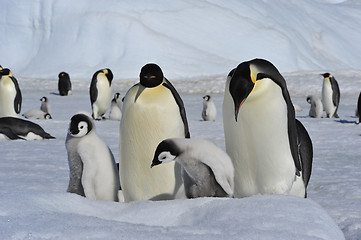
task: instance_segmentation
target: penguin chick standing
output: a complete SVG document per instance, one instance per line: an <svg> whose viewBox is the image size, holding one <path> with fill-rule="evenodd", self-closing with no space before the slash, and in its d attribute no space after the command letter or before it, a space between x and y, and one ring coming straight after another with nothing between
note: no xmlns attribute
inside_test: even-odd
<svg viewBox="0 0 361 240"><path fill-rule="evenodd" d="M205 121L215 121L216 119L217 112L216 111L216 107L210 95L205 95L203 98L203 102L202 119Z"/></svg>
<svg viewBox="0 0 361 240"><path fill-rule="evenodd" d="M45 97L43 97L40 99L41 103L40 110L46 113L49 113L50 115L50 104L48 98L44 96Z"/></svg>
<svg viewBox="0 0 361 240"><path fill-rule="evenodd" d="M155 152L151 167L164 163L175 161L182 165L182 177L187 198L208 197L230 197L233 193L233 174L234 172L232 162L228 155L214 144L212 142L202 139L171 138L163 141L159 144Z"/></svg>
<svg viewBox="0 0 361 240"><path fill-rule="evenodd" d="M111 102L109 117L109 119L114 120L120 121L121 120L122 112L121 112L123 101L122 103L122 99L120 99L120 95L119 93L115 93L113 98Z"/></svg>
<svg viewBox="0 0 361 240"><path fill-rule="evenodd" d="M60 95L62 96L66 96L71 95L72 91L72 87L69 74L65 72L60 72L58 76L58 90Z"/></svg>
<svg viewBox="0 0 361 240"><path fill-rule="evenodd" d="M333 117L337 118L339 117L337 113L338 108L340 99L340 92L338 84L335 78L329 73L325 73L320 75L324 77L322 89L322 101L324 109L326 112L326 117L329 118L333 118Z"/></svg>
<svg viewBox="0 0 361 240"><path fill-rule="evenodd" d="M150 199L155 200L174 199L182 184L180 169L179 164L172 163L163 165L155 169L149 169L154 151L160 142L165 139L174 137L183 138L190 138L185 109L182 101L179 95L173 86L163 75L161 68L157 64L150 63L142 67L140 74L140 82L129 89L125 96L122 109L122 118L120 124L120 151L119 170L125 202Z"/></svg>
<svg viewBox="0 0 361 240"><path fill-rule="evenodd" d="M113 75L110 69L106 68L98 71L94 73L91 83L90 88L90 98L92 110L92 116L94 119L98 119L98 116L105 120L107 110L108 110L111 101L112 91L111 84L113 79Z"/></svg>
<svg viewBox="0 0 361 240"><path fill-rule="evenodd" d="M21 110L22 99L22 95L17 81L15 77L14 78L10 70L5 68L5 69L0 70L0 117L8 117L6 116L14 117L18 117L19 114Z"/></svg>
<svg viewBox="0 0 361 240"><path fill-rule="evenodd" d="M80 113L72 116L65 144L68 154L68 160L70 172L70 179L67 191L73 193L75 193L93 200L101 200L118 201L119 177L113 155L110 149L96 133L94 122L90 116L86 114Z"/></svg>
<svg viewBox="0 0 361 240"><path fill-rule="evenodd" d="M235 197L245 197L257 194L290 194L306 198L306 190L311 173L313 153L312 143L307 132L301 123L295 119L295 111L288 92L285 80L272 63L262 59L255 59L241 64L229 74L226 83L223 106L223 118L226 147L226 151L231 158L235 169Z"/></svg>
<svg viewBox="0 0 361 240"><path fill-rule="evenodd" d="M310 96L307 96L307 101L310 105L311 104L309 112L309 116L313 118L322 118L323 114L323 105L320 99L312 95L308 95Z"/></svg>

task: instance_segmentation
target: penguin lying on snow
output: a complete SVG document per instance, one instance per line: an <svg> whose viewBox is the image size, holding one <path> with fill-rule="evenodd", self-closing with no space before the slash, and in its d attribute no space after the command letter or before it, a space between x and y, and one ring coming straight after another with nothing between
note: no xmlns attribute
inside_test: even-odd
<svg viewBox="0 0 361 240"><path fill-rule="evenodd" d="M42 127L41 127L37 124L23 119L11 117L3 117L1 118L0 119L0 134L3 138L13 140L19 139L30 140L55 139L53 138L56 138L52 136L48 133L44 131Z"/></svg>
<svg viewBox="0 0 361 240"><path fill-rule="evenodd" d="M306 100L307 100L308 103L312 105L311 106L309 112L309 116L313 118L322 118L323 114L323 105L320 99L315 96L312 95L308 95Z"/></svg>
<svg viewBox="0 0 361 240"><path fill-rule="evenodd" d="M153 154L157 146L162 140L173 137L184 138L190 138L185 109L181 98L171 83L165 78L161 69L158 65L151 63L142 67L139 77L141 81L129 89L125 96L122 111L122 119L120 125L120 161L120 174L123 192L125 201L146 200L150 199L157 200L164 200L177 198L177 193L182 184L181 175L181 168L179 164L171 163L160 166L155 169L149 169L150 159Z"/></svg>
<svg viewBox="0 0 361 240"><path fill-rule="evenodd" d="M208 197L230 197L233 193L233 168L232 161L226 153L211 142L203 139L170 138L163 141L159 144L155 152L151 167L164 163L175 161L182 165L182 177L187 198Z"/></svg>
<svg viewBox="0 0 361 240"><path fill-rule="evenodd" d="M325 73L320 75L324 77L324 79L322 89L322 101L324 109L326 112L326 117L329 118L333 118L333 117L337 118L339 117L337 113L338 108L340 99L340 92L338 84L335 78L329 73Z"/></svg>
<svg viewBox="0 0 361 240"><path fill-rule="evenodd" d="M118 191L120 187L119 180L119 176L112 152L100 137L96 134L94 121L92 119L89 114L80 113L72 116L65 144L68 154L68 161L70 172L70 178L67 192L75 193L93 200L101 200L118 201Z"/></svg>
<svg viewBox="0 0 361 240"><path fill-rule="evenodd" d="M210 95L205 95L203 98L203 102L202 119L205 121L215 121L216 119L217 112L216 111L216 107Z"/></svg>
<svg viewBox="0 0 361 240"><path fill-rule="evenodd" d="M92 117L97 120L99 116L104 120L106 117L106 113L108 109L111 102L111 98L112 94L111 84L113 79L113 75L110 69L106 68L98 71L94 73L91 83L90 88L90 97L92 112Z"/></svg>
<svg viewBox="0 0 361 240"><path fill-rule="evenodd" d="M0 117L18 117L18 116L21 111L22 99L22 95L19 86L18 82L9 69L5 68L0 70Z"/></svg>
<svg viewBox="0 0 361 240"><path fill-rule="evenodd" d="M23 114L22 114L25 118L36 119L52 119L51 115L50 114L50 106L48 98L44 96L40 99L41 103L40 109L36 110L38 109L30 110L28 111Z"/></svg>
<svg viewBox="0 0 361 240"><path fill-rule="evenodd" d="M262 59L255 59L241 64L228 75L226 83L223 107L223 118L226 146L226 151L232 159L235 170L235 197L245 197L257 194L289 194L302 197L306 197L306 190L311 173L313 152L311 139L303 126L295 117L295 111L288 92L285 80L272 63Z"/></svg>

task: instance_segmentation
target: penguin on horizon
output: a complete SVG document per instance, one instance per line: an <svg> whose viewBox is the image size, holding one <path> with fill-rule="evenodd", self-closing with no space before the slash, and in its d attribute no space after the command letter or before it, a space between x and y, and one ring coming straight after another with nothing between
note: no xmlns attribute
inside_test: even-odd
<svg viewBox="0 0 361 240"><path fill-rule="evenodd" d="M20 111L21 113L22 97L21 90L20 90L18 82L9 69L5 68L0 69L0 117L19 117Z"/></svg>
<svg viewBox="0 0 361 240"><path fill-rule="evenodd" d="M162 141L157 147L151 166L152 167L165 163L168 163L174 161L182 165L183 169L182 173L182 177L187 198L210 197L231 197L233 194L233 178L234 171L232 161L224 151L208 140L201 139L175 138L171 138Z"/></svg>
<svg viewBox="0 0 361 240"><path fill-rule="evenodd" d="M323 116L323 105L321 100L317 97L313 95L309 95L308 97L307 95L306 101L310 104L311 104L309 112L309 116L313 118L322 118Z"/></svg>
<svg viewBox="0 0 361 240"><path fill-rule="evenodd" d="M329 118L339 118L338 114L337 113L338 108L340 99L340 91L339 86L335 78L329 73L325 73L320 75L324 77L322 89L322 99L323 107L326 113L326 117Z"/></svg>
<svg viewBox="0 0 361 240"><path fill-rule="evenodd" d="M205 121L214 121L216 120L217 110L216 112L216 107L211 96L210 95L206 95L204 96L203 97L203 104L202 115L202 119Z"/></svg>
<svg viewBox="0 0 361 240"><path fill-rule="evenodd" d="M235 197L246 197L258 194L288 194L303 197L307 196L307 187L311 173L313 153L311 140L305 128L295 117L295 111L286 85L286 81L272 63L263 59L254 59L239 64L236 69L233 69L227 77L223 105L223 119L226 147L226 151L231 158L235 169L235 188L234 193Z"/></svg>
<svg viewBox="0 0 361 240"><path fill-rule="evenodd" d="M96 121L100 117L105 120L106 117L106 113L108 109L111 102L112 96L112 91L111 84L113 79L113 75L112 71L108 68L102 69L94 73L91 83L90 88L90 97L92 112L92 116Z"/></svg>
<svg viewBox="0 0 361 240"><path fill-rule="evenodd" d="M181 178L181 166L175 162L163 165L151 170L150 165L156 148L161 141L168 138L189 138L190 136L184 105L181 98L171 83L164 77L163 72L157 64L149 63L142 67L139 77L140 81L128 90L124 98L122 110L122 118L120 124L120 139L119 150L120 154L119 167L119 174L121 179L123 195L126 202L140 200L167 200L177 198L177 194L181 192L182 181Z"/></svg>
<svg viewBox="0 0 361 240"><path fill-rule="evenodd" d="M68 96L72 94L72 87L69 74L65 72L60 72L58 76L58 87L59 95L62 96Z"/></svg>
<svg viewBox="0 0 361 240"><path fill-rule="evenodd" d="M361 121L361 93L360 91L357 103L357 107L355 113L355 114L359 119L358 123L357 123L358 125Z"/></svg>
<svg viewBox="0 0 361 240"><path fill-rule="evenodd" d="M91 116L85 113L79 113L74 115L71 119L65 143L68 154L68 161L70 173L70 178L67 191L68 192L77 194L93 200L99 200L118 201L118 191L120 187L118 171L115 162L114 157L110 149L101 138L96 134L94 121Z"/></svg>

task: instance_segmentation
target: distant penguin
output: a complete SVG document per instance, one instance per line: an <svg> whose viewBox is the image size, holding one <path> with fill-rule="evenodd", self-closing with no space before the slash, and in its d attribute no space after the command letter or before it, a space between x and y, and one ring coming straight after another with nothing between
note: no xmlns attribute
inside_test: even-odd
<svg viewBox="0 0 361 240"><path fill-rule="evenodd" d="M231 197L233 194L233 174L234 172L232 162L228 155L222 150L210 141L202 139L171 138L162 141L158 146L155 152L151 167L164 163L175 161L182 165L183 168L182 175L186 196L189 198L206 197Z"/></svg>
<svg viewBox="0 0 361 240"><path fill-rule="evenodd" d="M108 109L111 102L112 91L111 84L113 79L113 75L110 69L106 68L98 71L94 73L91 83L90 88L90 96L92 111L92 117L97 120L99 116L104 120L106 117L106 113Z"/></svg>
<svg viewBox="0 0 361 240"><path fill-rule="evenodd" d="M295 111L288 92L285 80L272 63L262 59L256 59L239 64L228 76L225 89L223 108L223 118L226 147L226 151L232 159L235 170L235 188L234 193L235 197L245 197L257 194L287 194L306 197L306 190L311 172L313 154L312 143L307 132L303 126L295 117Z"/></svg>
<svg viewBox="0 0 361 240"><path fill-rule="evenodd" d="M153 169L149 167L156 148L161 141L167 138L177 137L179 138L190 137L185 109L181 98L174 87L163 75L161 68L157 64L150 63L142 67L140 74L140 82L129 89L125 96L122 109L122 119L120 125L120 175L124 197L126 202L138 200L153 200L172 199L176 198L177 193L182 184L180 169L180 165L173 162Z"/></svg>
<svg viewBox="0 0 361 240"><path fill-rule="evenodd" d="M120 99L120 94L115 92L114 97L111 102L109 117L109 119L114 120L120 121L121 120L122 112L121 112L123 101L122 103L122 99Z"/></svg>
<svg viewBox="0 0 361 240"><path fill-rule="evenodd" d="M205 121L214 121L216 120L217 110L216 112L216 107L210 95L205 95L203 98L203 102L202 119Z"/></svg>
<svg viewBox="0 0 361 240"><path fill-rule="evenodd" d="M66 96L71 95L72 91L72 87L69 74L65 72L60 72L58 76L58 90L60 95L62 96Z"/></svg>
<svg viewBox="0 0 361 240"><path fill-rule="evenodd" d="M30 121L18 118L10 117L3 117L1 118L0 119L0 135L2 139L13 140L21 139L26 140L34 140L53 139L55 138L48 133L44 131L44 129L37 124Z"/></svg>
<svg viewBox="0 0 361 240"><path fill-rule="evenodd" d="M5 68L5 69L0 70L0 117L18 117L19 114L21 110L22 99L22 95L20 90L19 85L16 79L12 74L10 70Z"/></svg>
<svg viewBox="0 0 361 240"><path fill-rule="evenodd" d="M313 118L322 118L323 116L323 105L321 100L315 96L311 95L307 96L307 101L310 105L311 104L309 112L309 116Z"/></svg>
<svg viewBox="0 0 361 240"><path fill-rule="evenodd" d="M92 120L91 116L83 113L80 113L72 116L65 144L68 154L68 160L70 172L70 179L67 191L73 193L75 193L93 200L101 200L118 201L119 177L117 169L112 152L100 137L96 134L94 121Z"/></svg>
<svg viewBox="0 0 361 240"><path fill-rule="evenodd" d="M44 96L45 97L43 97L40 99L41 103L40 110L46 113L49 113L50 115L50 104L48 98Z"/></svg>
<svg viewBox="0 0 361 240"><path fill-rule="evenodd" d="M357 106L355 114L358 118L359 117L358 125L361 121L361 92L360 92L357 103Z"/></svg>
<svg viewBox="0 0 361 240"><path fill-rule="evenodd" d="M329 73L325 73L320 75L324 77L322 89L322 99L323 107L326 113L326 117L329 118L333 118L333 117L337 118L339 117L337 113L338 108L340 99L340 92L338 84L335 78Z"/></svg>

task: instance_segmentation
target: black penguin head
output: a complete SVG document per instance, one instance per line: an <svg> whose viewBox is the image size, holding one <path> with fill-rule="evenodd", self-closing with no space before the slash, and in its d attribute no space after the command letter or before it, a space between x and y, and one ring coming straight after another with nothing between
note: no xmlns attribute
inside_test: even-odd
<svg viewBox="0 0 361 240"><path fill-rule="evenodd" d="M12 76L12 74L10 70L11 69L6 68L2 68L0 71L0 76Z"/></svg>
<svg viewBox="0 0 361 240"><path fill-rule="evenodd" d="M45 96L41 98L40 101L43 102L47 102L48 101L47 96L46 98Z"/></svg>
<svg viewBox="0 0 361 240"><path fill-rule="evenodd" d="M106 68L104 69L98 70L98 71L94 73L93 78L93 79L97 79L98 77L98 75L102 75L106 77L109 83L109 86L111 86L111 83L113 79L113 75L112 71L108 68Z"/></svg>
<svg viewBox="0 0 361 240"><path fill-rule="evenodd" d="M310 104L311 104L311 100L312 96L310 94L308 97L307 95L306 101Z"/></svg>
<svg viewBox="0 0 361 240"><path fill-rule="evenodd" d="M165 139L167 140L163 140L157 147L154 156L151 166L151 167L164 163L170 162L174 160L175 160L175 158L181 154L180 150L177 146L172 139Z"/></svg>
<svg viewBox="0 0 361 240"><path fill-rule="evenodd" d="M324 73L319 75L323 76L326 80L326 78L329 78L333 76L329 73Z"/></svg>
<svg viewBox="0 0 361 240"><path fill-rule="evenodd" d="M69 73L64 72L60 72L58 76L59 79L66 77L70 76L67 74Z"/></svg>
<svg viewBox="0 0 361 240"><path fill-rule="evenodd" d="M211 95L206 95L202 98L206 101L209 101L211 97L209 96Z"/></svg>
<svg viewBox="0 0 361 240"><path fill-rule="evenodd" d="M239 64L237 68L231 71L228 76L230 78L229 87L229 92L232 97L234 102L235 112L235 120L237 121L239 109L252 91L255 87L256 81L268 78L272 80L282 88L285 87L285 80L272 63L266 60L262 59L253 59L253 60Z"/></svg>
<svg viewBox="0 0 361 240"><path fill-rule="evenodd" d="M114 94L114 98L115 100L120 98L120 92L119 94L118 92Z"/></svg>
<svg viewBox="0 0 361 240"><path fill-rule="evenodd" d="M69 134L74 137L82 137L88 134L94 127L94 126L92 118L85 114L80 113L75 115L71 118L71 120L69 128Z"/></svg>
<svg viewBox="0 0 361 240"><path fill-rule="evenodd" d="M150 88L152 88L160 85L163 81L164 76L162 71L160 67L156 64L152 63L149 63L142 67L139 77L140 77L140 84L145 87Z"/></svg>
<svg viewBox="0 0 361 240"><path fill-rule="evenodd" d="M44 116L44 119L48 119L46 120L51 119L52 119L51 115L48 113L47 112Z"/></svg>

